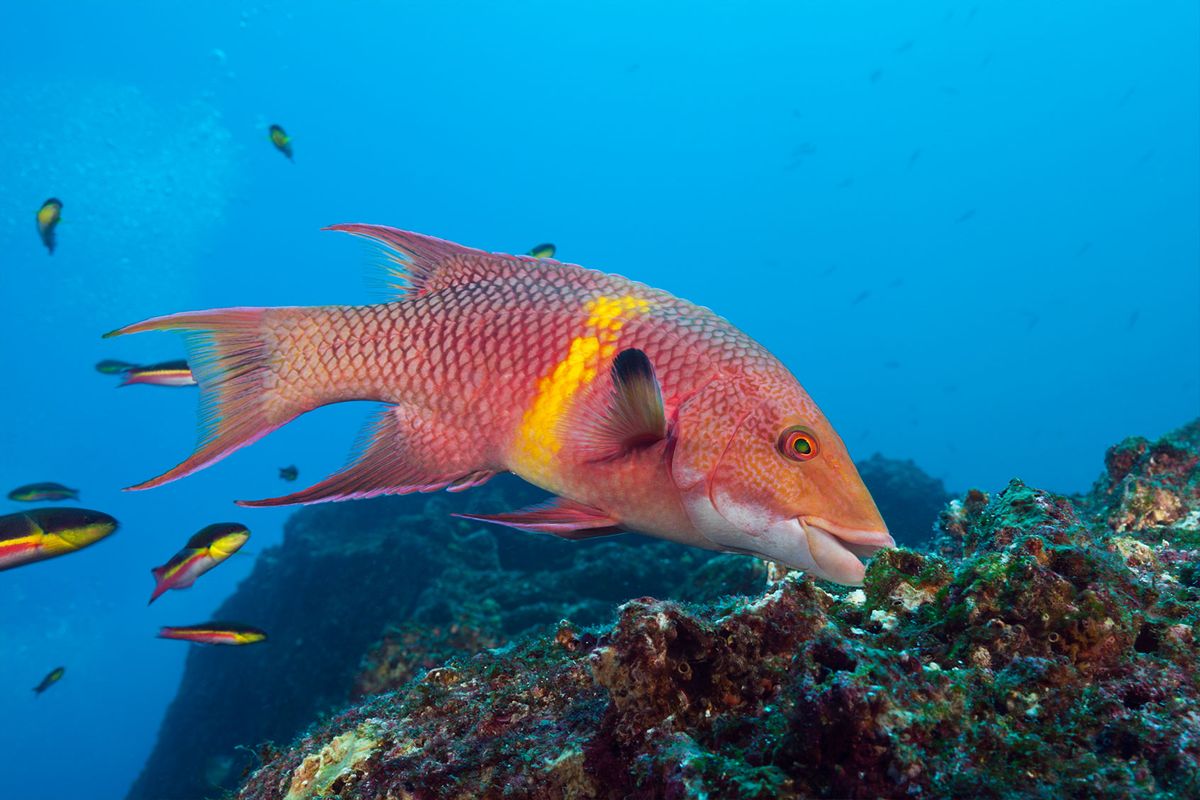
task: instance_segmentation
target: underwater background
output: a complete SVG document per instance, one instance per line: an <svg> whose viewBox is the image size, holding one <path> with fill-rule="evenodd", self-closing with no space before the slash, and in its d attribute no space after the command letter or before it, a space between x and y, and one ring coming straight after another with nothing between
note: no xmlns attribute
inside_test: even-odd
<svg viewBox="0 0 1200 800"><path fill-rule="evenodd" d="M967 2L918 3L145 3L4 4L0 9L0 410L0 489L51 479L82 490L78 504L117 516L118 534L83 553L0 573L0 796L38 798L123 798L151 750L191 646L154 638L159 626L203 622L252 570L256 554L279 542L291 509L238 509L231 500L279 495L340 468L369 409L361 403L318 410L207 471L148 493L121 492L182 459L194 445L195 389L127 386L92 369L101 358L153 363L185 356L173 334L101 341L103 332L159 313L217 307L378 302L366 249L320 227L344 221L387 224L498 252L522 253L543 240L557 243L559 259L627 276L712 308L776 353L819 403L858 460L875 453L914 461L953 491L1001 487L1012 477L1064 494L1089 489L1109 445L1132 433L1154 438L1200 414L1200 8L1193 2ZM241 521L254 532L246 550L187 590L147 605L150 567L165 562L193 532L215 521ZM49 196L64 202L53 256L38 241L33 214ZM293 136L294 163L273 149L266 133L276 123ZM29 690L58 664L67 674L42 696ZM277 469L296 463L301 484L283 484ZM332 596L357 590L345 583L318 587ZM1 499L4 514L26 506Z"/></svg>

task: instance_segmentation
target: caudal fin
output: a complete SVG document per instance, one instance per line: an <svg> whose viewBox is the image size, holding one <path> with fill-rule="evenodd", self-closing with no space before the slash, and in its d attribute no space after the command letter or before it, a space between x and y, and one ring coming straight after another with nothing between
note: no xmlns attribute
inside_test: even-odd
<svg viewBox="0 0 1200 800"><path fill-rule="evenodd" d="M270 342L272 321L304 313L304 308L231 308L176 314L154 318L110 332L105 337L150 331L182 331L185 336L192 372L200 388L199 439L196 449L190 457L161 475L128 488L138 490L156 487L188 475L259 439L320 403L305 401L305 392L281 392L286 383L273 368L280 354Z"/></svg>

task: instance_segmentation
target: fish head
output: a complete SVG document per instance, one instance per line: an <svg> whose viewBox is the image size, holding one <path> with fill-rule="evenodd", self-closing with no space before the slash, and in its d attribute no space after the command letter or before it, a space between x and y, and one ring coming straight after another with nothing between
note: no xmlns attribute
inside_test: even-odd
<svg viewBox="0 0 1200 800"><path fill-rule="evenodd" d="M244 529L229 532L222 535L211 543L209 550L212 557L222 560L231 556L241 548L249 538L249 532Z"/></svg>
<svg viewBox="0 0 1200 800"><path fill-rule="evenodd" d="M66 508L44 508L29 513L43 533L41 549L48 554L55 554L72 552L92 544L106 537L115 531L118 525L117 519L101 512L84 509Z"/></svg>
<svg viewBox="0 0 1200 800"><path fill-rule="evenodd" d="M841 584L861 585L866 569L861 559L895 543L838 434L791 375L763 387L730 386L710 390L691 407L680 407L675 458L685 459L671 465L687 512L698 531L720 549L752 554ZM699 431L707 441L685 442L684 438Z"/></svg>
<svg viewBox="0 0 1200 800"><path fill-rule="evenodd" d="M243 546L250 536L250 532L245 526L238 523L216 523L205 527L191 538L187 545L192 549L206 549L208 556L219 561L231 556Z"/></svg>

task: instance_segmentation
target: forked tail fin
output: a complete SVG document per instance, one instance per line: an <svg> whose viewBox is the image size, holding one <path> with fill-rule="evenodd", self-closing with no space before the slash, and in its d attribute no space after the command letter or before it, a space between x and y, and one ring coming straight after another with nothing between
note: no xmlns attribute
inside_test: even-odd
<svg viewBox="0 0 1200 800"><path fill-rule="evenodd" d="M183 331L189 353L188 360L200 390L199 441L193 454L173 469L128 489L138 490L156 487L196 472L236 450L254 442L308 410L330 401L289 383L290 374L278 369L287 354L282 349L306 346L303 336L278 337L275 330L293 319L320 310L297 308L232 308L167 315L140 322L108 333L106 337L149 331Z"/></svg>

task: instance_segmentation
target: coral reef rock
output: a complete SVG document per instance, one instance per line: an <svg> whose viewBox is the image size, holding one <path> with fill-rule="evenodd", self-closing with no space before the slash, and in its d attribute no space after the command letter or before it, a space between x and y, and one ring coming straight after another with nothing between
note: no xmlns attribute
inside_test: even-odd
<svg viewBox="0 0 1200 800"><path fill-rule="evenodd" d="M890 550L872 559L863 590L846 590L794 574L749 597L698 592L688 602L645 597L624 603L614 624L585 601L553 630L543 631L513 605L526 587L501 587L502 578L477 592L461 580L456 610L471 613L444 622L427 660L406 659L405 652L429 647L415 628L395 628L364 663L390 665L359 691L394 686L319 722L285 750L268 749L237 795L243 800L314 797L428 800L447 798L750 798L853 797L1200 797L1200 630L1200 422L1155 442L1132 438L1109 451L1106 472L1087 497L1065 498L1015 482L995 493L974 490L944 506L930 551ZM690 568L724 580L725 556ZM480 649L435 665L434 653ZM647 573L667 569L649 548ZM453 582L449 569L440 573L447 592Z"/></svg>

